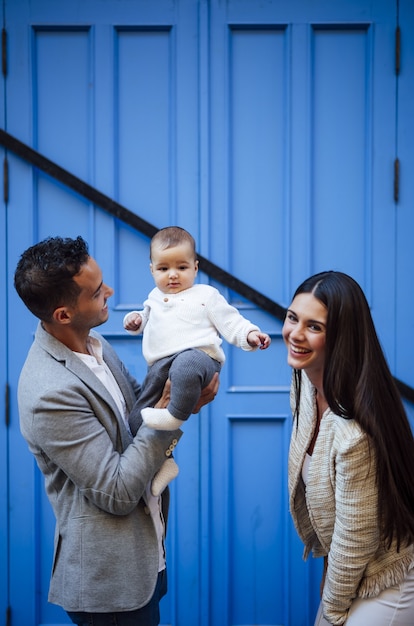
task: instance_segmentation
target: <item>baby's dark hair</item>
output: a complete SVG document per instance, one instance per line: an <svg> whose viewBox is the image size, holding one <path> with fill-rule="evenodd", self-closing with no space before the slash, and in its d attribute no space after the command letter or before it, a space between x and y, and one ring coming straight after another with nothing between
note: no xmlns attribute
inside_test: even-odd
<svg viewBox="0 0 414 626"><path fill-rule="evenodd" d="M194 258L196 258L196 246L195 241L191 234L183 228L176 226L170 226L159 230L152 238L150 248L150 255L152 258L152 251L153 245L156 245L163 249L166 249L180 245L187 242L191 247L194 253Z"/></svg>
<svg viewBox="0 0 414 626"><path fill-rule="evenodd" d="M21 256L15 272L14 283L17 293L30 311L39 319L46 322L51 320L54 312L58 307L75 304L80 293L80 289L73 277L79 274L83 265L87 263L89 258L88 245L80 235L76 239L56 237L50 237L28 248Z"/></svg>

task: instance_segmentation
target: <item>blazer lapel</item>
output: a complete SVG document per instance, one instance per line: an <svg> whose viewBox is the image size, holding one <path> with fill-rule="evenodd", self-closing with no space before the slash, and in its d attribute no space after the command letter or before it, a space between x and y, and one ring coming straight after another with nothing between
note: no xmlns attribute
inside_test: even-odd
<svg viewBox="0 0 414 626"><path fill-rule="evenodd" d="M71 350L54 337L45 331L40 322L36 332L36 337L44 349L48 352L57 360L62 362L66 368L79 378L82 382L90 388L104 400L109 405L116 417L120 427L123 449L127 446L131 439L131 436L127 429L123 418L112 396L98 378L82 360ZM115 368L119 376L115 374L114 367L108 364L118 383L122 377L119 374L119 368ZM125 384L120 388L124 395ZM129 396L125 401L129 400ZM97 416L98 420L101 417Z"/></svg>

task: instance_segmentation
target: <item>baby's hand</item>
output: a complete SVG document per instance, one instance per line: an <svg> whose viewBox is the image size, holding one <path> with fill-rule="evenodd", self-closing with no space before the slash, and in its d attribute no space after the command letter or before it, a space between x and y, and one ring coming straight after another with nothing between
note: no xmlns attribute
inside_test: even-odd
<svg viewBox="0 0 414 626"><path fill-rule="evenodd" d="M247 337L248 344L252 347L258 347L262 350L268 348L271 342L270 336L268 334L257 331L251 331Z"/></svg>
<svg viewBox="0 0 414 626"><path fill-rule="evenodd" d="M142 319L140 315L137 313L130 313L126 318L124 325L124 329L131 331L137 331L140 327L142 323Z"/></svg>

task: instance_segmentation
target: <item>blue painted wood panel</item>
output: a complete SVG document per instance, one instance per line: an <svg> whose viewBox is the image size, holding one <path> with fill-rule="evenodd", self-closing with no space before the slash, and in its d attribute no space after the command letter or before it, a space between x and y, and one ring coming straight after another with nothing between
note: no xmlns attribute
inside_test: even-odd
<svg viewBox="0 0 414 626"><path fill-rule="evenodd" d="M414 38L404 36L401 50L400 73L398 84L398 99L399 113L397 121L396 151L401 163L401 174L399 199L395 214L397 235L395 245L396 267L395 275L396 285L393 301L393 308L388 319L395 319L396 341L395 352L392 356L393 368L397 376L413 385L414 378L413 374L412 343L409 338L414 328L412 293L412 277L414 273L414 255L412 249L414 183L412 153L414 142L414 126L411 122L414 103ZM403 31L414 33L414 8L410 2L399 3L399 23ZM414 411L412 406L410 412L414 425Z"/></svg>
<svg viewBox="0 0 414 626"><path fill-rule="evenodd" d="M9 488L8 474L9 470L9 453L6 418L7 405L1 412L0 429L0 612L5 614L8 604L9 582L8 578L9 556L9 528L8 524ZM10 376L8 369L8 334L7 297L2 297L0 304L0 387L3 391L3 398L6 403L9 392L8 383ZM0 275L0 292L6 296L7 274L7 210L3 203L0 207L0 264L3 269ZM0 188L3 188L4 176L4 171L1 167L0 180ZM0 150L0 158L2 163L5 156L4 150ZM4 125L4 111L0 122Z"/></svg>
<svg viewBox="0 0 414 626"><path fill-rule="evenodd" d="M352 29L346 26L334 28L313 28L310 33L312 94L311 99L311 161L312 165L310 218L312 231L311 263L314 270L339 269L345 271L366 284L366 272L371 272L371 171L372 166L370 132L372 120L369 113L372 109L371 95L372 85L370 80L372 60L372 48L370 44L371 29L365 27ZM353 255L349 253L352 244Z"/></svg>
<svg viewBox="0 0 414 626"><path fill-rule="evenodd" d="M414 270L409 240L413 227L413 176L403 176L399 206L393 200L392 163L399 150L403 168L413 168L412 113L414 86L413 54L414 12L408 0L399 0L401 27L407 31L398 86L393 68L396 0L344 0L336 3L302 0L284 2L168 0L74 0L60 3L50 0L6 0L6 23L9 34L9 70L3 119L7 130L158 227L177 222L194 233L201 254L282 305L287 305L295 286L309 274L331 267L349 272L361 282L367 294L393 371L412 385L410 339L414 292L408 288ZM172 505L168 539L169 592L162 604L162 623L183 626L268 625L303 626L312 624L318 601L320 562L302 562L302 547L289 520L286 471L291 419L288 398L290 374L281 337L281 323L217 283L229 300L273 337L270 350L252 354L228 346L217 400L187 423L176 457L182 471L172 487ZM126 336L121 323L125 311L140 305L153 284L149 269L149 240L10 154L10 201L0 221L0 241L4 243L7 309L0 309L0 322L8 316L4 362L11 388L11 424L0 444L13 451L8 460L8 482L0 479L0 504L10 492L10 571L0 569L0 576L9 581L13 625L69 623L63 611L47 603L54 523L41 478L20 436L15 395L18 375L36 324L14 295L12 276L20 250L48 235L85 236L107 282L115 288L109 322L101 329L139 380L146 373L139 339ZM7 531L7 516L0 511L0 526Z"/></svg>

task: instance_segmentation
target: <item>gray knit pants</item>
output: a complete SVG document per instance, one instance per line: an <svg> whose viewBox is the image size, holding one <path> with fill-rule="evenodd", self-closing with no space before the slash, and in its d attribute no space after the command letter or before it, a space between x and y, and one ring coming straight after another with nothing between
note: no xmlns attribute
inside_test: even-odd
<svg viewBox="0 0 414 626"><path fill-rule="evenodd" d="M132 428L133 424L137 427L141 422L140 411L146 407L153 407L160 398L166 381L169 377L171 381L171 395L168 410L176 419L185 420L190 416L198 401L203 388L207 386L216 372L220 372L221 364L201 350L192 348L161 359L148 368L147 374L143 382L141 393L131 412L129 420Z"/></svg>

